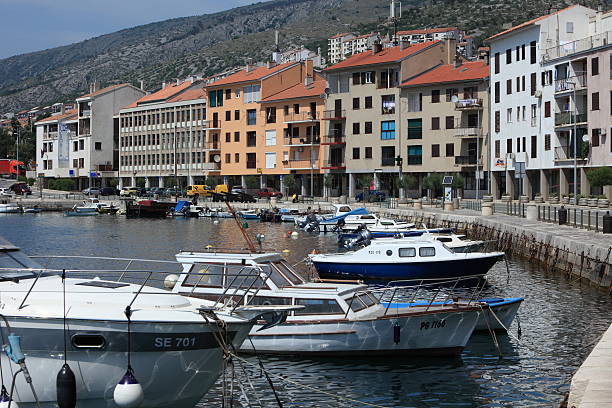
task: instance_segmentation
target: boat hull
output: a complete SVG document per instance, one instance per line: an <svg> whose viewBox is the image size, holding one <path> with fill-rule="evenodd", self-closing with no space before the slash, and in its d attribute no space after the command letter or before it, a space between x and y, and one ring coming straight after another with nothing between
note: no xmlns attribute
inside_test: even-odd
<svg viewBox="0 0 612 408"><path fill-rule="evenodd" d="M182 408L193 407L215 382L222 370L222 352L212 332L217 330L214 324L197 323L173 324L154 322L134 322L132 326L132 344L131 363L136 377L143 387L145 399L140 407L158 408L171 406ZM127 339L126 322L85 321L72 321L68 320L68 362L76 376L78 407L106 408L115 406L113 400L113 391L117 383L125 373L127 361ZM43 407L57 407L56 375L63 364L63 335L61 318L38 321L13 320L10 325L14 333L21 336L21 343L38 397ZM105 340L103 348L77 349L70 340L76 334L94 334L102 336ZM15 399L21 407L36 406L31 391L21 375L17 377ZM251 324L229 324L228 331L240 345L251 327ZM5 378L9 378L16 365L2 354L2 367Z"/></svg>
<svg viewBox="0 0 612 408"><path fill-rule="evenodd" d="M491 329L496 330L505 330L510 327L518 312L519 307L524 299L522 298L499 298L495 299L483 299L479 301L488 303L489 309L485 308L484 313L479 318L475 330L482 331ZM495 316L492 315L493 312Z"/></svg>
<svg viewBox="0 0 612 408"><path fill-rule="evenodd" d="M474 258L459 258L447 260L423 262L385 263L347 263L312 261L321 278L342 279L400 280L419 279L451 279L460 277L485 275L494 264L500 259L500 255L493 255Z"/></svg>
<svg viewBox="0 0 612 408"><path fill-rule="evenodd" d="M249 336L256 350L247 339L241 347L240 351L275 354L336 355L382 355L386 354L429 355L446 356L459 354L465 346L475 327L478 316L478 310L466 310L464 311L443 311L430 313L402 314L375 319L351 321L347 320L300 322L287 322L278 326L258 332L259 326L255 326ZM398 324L400 328L399 342L396 344L394 337L394 324Z"/></svg>

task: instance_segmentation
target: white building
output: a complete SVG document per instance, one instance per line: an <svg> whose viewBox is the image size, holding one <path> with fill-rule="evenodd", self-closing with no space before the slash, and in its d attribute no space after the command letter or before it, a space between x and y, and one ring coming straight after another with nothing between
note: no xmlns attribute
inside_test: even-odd
<svg viewBox="0 0 612 408"><path fill-rule="evenodd" d="M581 142L588 129L588 114L591 108L587 91L559 92L557 79L561 72L548 62L547 50L560 46L567 46L575 41L589 37L592 25L588 23L596 17L596 11L579 5L575 5L548 15L542 16L499 33L489 38L491 62L491 145L492 193L497 196L505 194L515 197L522 194L532 196L538 193L545 197L551 194L567 194L573 191L574 137L577 133L578 193L590 194L585 169L592 166L589 160L589 145ZM563 78L572 74L564 71ZM580 65L580 70L585 69L587 65Z"/></svg>
<svg viewBox="0 0 612 408"><path fill-rule="evenodd" d="M460 39L460 31L455 27L438 27L440 28L421 29L398 31L397 36L400 41L411 43L419 43L427 41L435 41L447 39L453 39L459 41Z"/></svg>

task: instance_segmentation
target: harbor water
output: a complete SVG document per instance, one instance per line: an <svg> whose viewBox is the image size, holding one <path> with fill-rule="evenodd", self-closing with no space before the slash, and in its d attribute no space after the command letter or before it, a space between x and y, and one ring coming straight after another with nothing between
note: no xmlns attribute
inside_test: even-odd
<svg viewBox="0 0 612 408"><path fill-rule="evenodd" d="M612 320L612 300L607 293L547 271L520 259L509 259L510 280L504 263L498 263L489 273L483 296L522 296L526 298L519 312L522 336L518 341L518 325L516 320L511 329L512 336L497 333L501 357L489 333L474 334L460 358L413 358L394 356L380 358L354 357L309 359L259 356L269 373L285 377L288 381L272 378L276 391L284 406L305 407L359 407L361 401L377 406L398 407L556 407L568 390L572 376ZM209 219L182 218L154 220L110 216L88 217L65 217L60 214L0 214L0 234L32 255L82 255L173 260L178 250L202 250L207 245L229 248L245 247L244 241L233 219L223 219L216 223ZM265 234L263 248L285 253L290 262L304 269L303 258L313 249L323 253L337 250L335 235L309 235L301 232L297 240L286 237L293 228L292 224L270 224L250 221L248 231L253 236L257 233ZM255 406L276 406L274 395L260 370L244 363L244 369L236 362L235 405L246 404L246 397ZM202 407L221 406L222 386L220 381L201 402ZM257 356L245 357L249 364L258 365ZM244 379L244 372L249 372L254 391Z"/></svg>

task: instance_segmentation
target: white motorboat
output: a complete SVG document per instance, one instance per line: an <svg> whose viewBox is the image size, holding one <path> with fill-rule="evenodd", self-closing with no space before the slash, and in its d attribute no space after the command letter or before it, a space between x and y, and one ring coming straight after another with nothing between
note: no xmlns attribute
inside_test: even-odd
<svg viewBox="0 0 612 408"><path fill-rule="evenodd" d="M294 310L283 323L271 328L255 326L249 335L251 340L242 344L240 351L284 354L319 354L336 356L344 354L370 355L381 354L452 355L460 352L465 346L475 327L481 307L475 304L439 304L435 306L396 308L391 313L379 303L378 298L364 284L342 283L328 281L307 283L278 253L220 253L212 252L180 252L175 258L184 265L183 271L173 289L175 293L207 299L216 299L220 294L229 293L241 296L246 304L261 305L285 305L304 306L302 310ZM248 268L255 268L260 271L260 276L256 279L243 276L242 271Z"/></svg>
<svg viewBox="0 0 612 408"><path fill-rule="evenodd" d="M371 232L385 232L398 233L412 231L415 227L414 223L401 222L391 219L378 219L377 222L372 225L367 225L367 229Z"/></svg>
<svg viewBox="0 0 612 408"><path fill-rule="evenodd" d="M200 212L199 216L201 217L214 218L233 218L233 215L227 211L217 208L211 209L206 207L203 212Z"/></svg>
<svg viewBox="0 0 612 408"><path fill-rule="evenodd" d="M31 387L21 375L17 376L13 398L21 407L50 407L57 407L56 375L66 360L75 375L77 406L106 408L116 406L113 400L114 388L126 373L128 356L135 377L142 386L145 397L139 407L193 407L215 382L223 368L225 346L217 339L224 338L236 345L241 344L253 325L253 318L270 308L226 308L221 303L180 296L161 289L117 281L82 278L84 271L68 270L65 279L54 271L43 268L0 237L0 291L2 295L1 326L3 343L9 334L19 336L25 364L32 379ZM12 376L19 368L2 352L2 369L5 386L10 389ZM78 271L80 278L68 277Z"/></svg>
<svg viewBox="0 0 612 408"><path fill-rule="evenodd" d="M4 202L0 204L0 213L19 213L21 212L21 208L18 204L14 203Z"/></svg>
<svg viewBox="0 0 612 408"><path fill-rule="evenodd" d="M454 251L460 253L481 251L484 247L484 241L478 240L472 240L468 239L466 235L462 234L446 234L432 233L431 235L434 239L439 241L443 243Z"/></svg>
<svg viewBox="0 0 612 408"><path fill-rule="evenodd" d="M72 210L79 213L97 212L101 209L110 209L111 205L108 203L100 202L98 198L89 198L88 201L83 201L81 205L75 205Z"/></svg>
<svg viewBox="0 0 612 408"><path fill-rule="evenodd" d="M336 225L339 221L345 219L348 215L368 214L368 211L364 208L353 208L347 204L331 204L334 208L334 212L327 214L320 214L322 215L315 214L314 217L311 217L313 222L315 218L317 222L328 225ZM308 214L295 218L295 223L298 225L303 224L309 221Z"/></svg>
<svg viewBox="0 0 612 408"><path fill-rule="evenodd" d="M344 219L339 222L340 229L343 231L353 231L365 227L372 232L406 232L415 227L415 224L395 221L396 220L381 218L374 214L357 214L353 215L347 215Z"/></svg>

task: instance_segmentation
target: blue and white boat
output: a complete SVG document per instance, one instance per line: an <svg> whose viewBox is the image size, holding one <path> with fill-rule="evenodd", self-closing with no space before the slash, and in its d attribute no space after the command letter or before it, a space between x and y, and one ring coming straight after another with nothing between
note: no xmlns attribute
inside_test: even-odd
<svg viewBox="0 0 612 408"><path fill-rule="evenodd" d="M244 219L259 219L259 215L258 215L256 210L241 210L243 211L238 211L239 216Z"/></svg>
<svg viewBox="0 0 612 408"><path fill-rule="evenodd" d="M423 279L436 279L443 280L468 276L484 276L494 264L504 256L504 252L479 252L457 253L429 235L415 238L375 240L368 245L353 252L329 254L314 254L309 256L318 273L321 278L342 279L389 280Z"/></svg>

